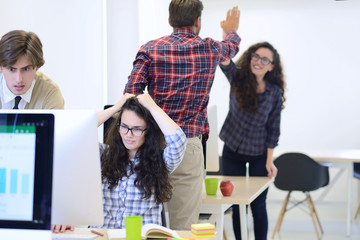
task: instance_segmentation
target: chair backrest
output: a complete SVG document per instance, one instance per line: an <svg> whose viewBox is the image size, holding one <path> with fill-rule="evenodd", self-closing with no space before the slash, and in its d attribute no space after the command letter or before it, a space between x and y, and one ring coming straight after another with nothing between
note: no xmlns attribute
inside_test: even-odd
<svg viewBox="0 0 360 240"><path fill-rule="evenodd" d="M105 142L106 133L109 128L111 124L114 119L112 116L111 118L110 118L104 122L103 127L103 141ZM104 108L104 110L113 106L114 105L105 105Z"/></svg>
<svg viewBox="0 0 360 240"><path fill-rule="evenodd" d="M353 163L354 173L354 177L358 178L359 180L360 178L360 162L355 162Z"/></svg>
<svg viewBox="0 0 360 240"><path fill-rule="evenodd" d="M291 191L312 191L324 186L326 186L329 182L329 172L328 167L320 164L308 156L302 153L285 153L278 157L274 162L275 165L278 169L278 173L275 179L274 183L276 187L282 190Z"/></svg>
<svg viewBox="0 0 360 240"><path fill-rule="evenodd" d="M165 209L165 205L166 204L162 203L162 207L161 216L162 226L167 227L166 216Z"/></svg>

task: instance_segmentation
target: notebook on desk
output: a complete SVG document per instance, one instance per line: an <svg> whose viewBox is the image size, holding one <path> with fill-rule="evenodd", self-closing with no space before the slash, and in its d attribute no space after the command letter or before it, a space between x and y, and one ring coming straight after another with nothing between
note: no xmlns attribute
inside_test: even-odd
<svg viewBox="0 0 360 240"><path fill-rule="evenodd" d="M52 186L53 146L54 142L54 118L53 114L43 113L32 113L24 111L14 110L0 110L0 239L24 239L51 240L51 208Z"/></svg>

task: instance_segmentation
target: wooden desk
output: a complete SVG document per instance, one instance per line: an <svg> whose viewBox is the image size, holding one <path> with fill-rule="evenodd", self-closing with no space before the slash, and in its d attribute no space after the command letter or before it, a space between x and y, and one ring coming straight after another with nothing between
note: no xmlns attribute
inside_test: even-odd
<svg viewBox="0 0 360 240"><path fill-rule="evenodd" d="M300 152L305 154L309 156L315 160L319 162L325 163L329 163L333 164L333 166L342 168L347 170L347 207L346 230L346 235L349 237L351 234L352 207L353 193L352 191L353 187L353 162L360 162L360 149L331 149L327 150L315 149L279 149L275 148L274 153L274 158L284 153L289 152ZM329 183L329 190L332 186ZM335 178L339 176L335 176L334 180Z"/></svg>
<svg viewBox="0 0 360 240"><path fill-rule="evenodd" d="M224 213L231 205L235 204L239 204L240 216L241 230L242 240L248 240L248 232L246 213L246 205L248 205L262 193L274 180L267 177L251 177L229 176L206 176L209 177L215 177L221 179L218 181L225 180L229 180L233 182L235 186L234 190L231 196L226 197L222 196L220 189L218 189L217 195L207 195L205 191L205 187L203 188L202 199L201 213L211 213L215 217L216 225L217 239L222 239L223 235L223 231Z"/></svg>
<svg viewBox="0 0 360 240"><path fill-rule="evenodd" d="M73 231L66 230L65 234L94 234L90 232L93 229L88 228L75 228L75 230ZM104 234L104 236L99 236L94 240L108 240L107 231L107 229L100 229L96 228L98 229L94 229L96 231ZM191 237L191 232L189 231L177 231L178 234L183 237ZM209 239L209 238L205 238L201 238L201 240L209 240ZM210 239L213 239L215 238L210 238Z"/></svg>

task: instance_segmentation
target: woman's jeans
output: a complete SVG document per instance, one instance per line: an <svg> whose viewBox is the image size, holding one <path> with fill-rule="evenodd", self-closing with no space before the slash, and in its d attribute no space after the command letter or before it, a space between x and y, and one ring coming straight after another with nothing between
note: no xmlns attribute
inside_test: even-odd
<svg viewBox="0 0 360 240"><path fill-rule="evenodd" d="M224 146L222 155L223 169L223 175L228 176L246 176L246 163L249 162L249 176L267 176L266 163L267 153L257 156L251 156L239 154L234 152L225 145ZM268 224L268 220L266 206L266 200L268 189L267 189L257 197L250 205L253 217L254 227L255 240L267 240ZM232 205L233 213L233 227L236 240L241 240L240 218L239 213L239 205Z"/></svg>

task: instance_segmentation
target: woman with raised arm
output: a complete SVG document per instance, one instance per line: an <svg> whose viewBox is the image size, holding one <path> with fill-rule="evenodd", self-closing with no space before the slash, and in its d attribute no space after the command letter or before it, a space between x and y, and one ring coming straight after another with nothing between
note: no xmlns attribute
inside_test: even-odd
<svg viewBox="0 0 360 240"><path fill-rule="evenodd" d="M284 90L285 84L279 55L276 49L268 42L262 42L253 45L243 53L239 60L235 63L230 60L222 63L220 67L225 74L229 81L231 86L229 111L220 133L220 137L224 142L224 146L222 155L223 167L223 174L233 176L246 176L246 164L249 163L249 176L262 176L275 177L277 173L277 169L273 163L273 150L277 146L280 133L280 118L284 100ZM254 232L256 240L267 240L268 222L266 207L266 203L267 189L263 193L250 204L254 221ZM236 239L241 239L239 209L239 205L233 205L233 226Z"/></svg>
<svg viewBox="0 0 360 240"><path fill-rule="evenodd" d="M105 143L101 148L101 168L103 192L103 200L104 222L102 228L125 228L124 218L128 216L142 216L144 224L150 223L161 224L162 203L168 201L172 194L172 188L169 176L181 162L185 151L186 143L186 136L179 126L159 107L147 93L136 96L126 93L119 102L112 107L97 113L98 127L117 112L117 116L110 126L105 137ZM73 226L57 225L52 227L54 232L62 232Z"/></svg>

